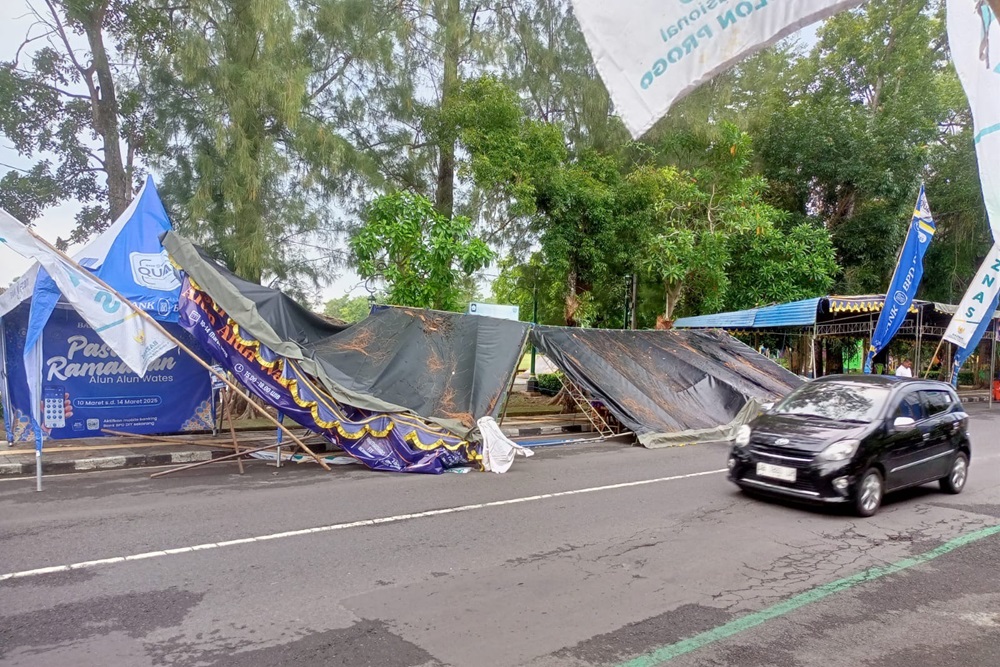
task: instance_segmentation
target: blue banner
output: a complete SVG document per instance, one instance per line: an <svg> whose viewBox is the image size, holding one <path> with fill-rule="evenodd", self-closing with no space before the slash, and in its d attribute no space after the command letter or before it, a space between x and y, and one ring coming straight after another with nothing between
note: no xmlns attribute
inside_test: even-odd
<svg viewBox="0 0 1000 667"><path fill-rule="evenodd" d="M923 258L936 230L925 194L924 186L922 184L907 237L885 299L879 319L873 333L870 347L865 360L864 371L868 375L872 370L872 359L887 346L903 324L917 292L923 273Z"/></svg>
<svg viewBox="0 0 1000 667"><path fill-rule="evenodd" d="M370 413L339 403L314 385L312 380L293 362L277 355L242 329L204 293L196 289L185 279L181 298L179 323L191 333L205 350L253 394L286 416L342 448L344 452L374 470L401 472L439 474L450 468L469 466L482 467L482 456L479 444L467 441L443 429L411 415L394 413Z"/></svg>
<svg viewBox="0 0 1000 667"><path fill-rule="evenodd" d="M157 434L212 429L211 375L184 352L176 349L157 359L144 377L134 374L72 308L56 307L41 334L41 424L47 438L60 439L104 436L103 429L140 434ZM8 380L12 413L9 417L8 432L14 441L30 441L35 437L30 417L31 401L19 347L24 345L27 323L14 312L4 318L5 341L8 352ZM166 324L173 334L189 345L194 344L190 336L175 324Z"/></svg>
<svg viewBox="0 0 1000 667"><path fill-rule="evenodd" d="M1000 305L1000 293L998 293L988 310L989 316L983 318L980 322L970 338L967 346L963 348L958 348L955 355L951 380L952 385L957 389L960 369L965 362L977 348L979 344L986 332L995 322L994 318L997 310ZM993 378L991 378L989 386L992 387Z"/></svg>

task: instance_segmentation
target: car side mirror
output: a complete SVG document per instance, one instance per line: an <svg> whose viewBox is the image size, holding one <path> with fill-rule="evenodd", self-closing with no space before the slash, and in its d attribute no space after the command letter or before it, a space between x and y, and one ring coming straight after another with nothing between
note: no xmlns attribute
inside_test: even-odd
<svg viewBox="0 0 1000 667"><path fill-rule="evenodd" d="M775 404L774 402L768 402L761 404L760 408L763 413L768 413L774 408Z"/></svg>
<svg viewBox="0 0 1000 667"><path fill-rule="evenodd" d="M892 424L895 431L900 432L909 430L916 424L915 420L909 417L897 417Z"/></svg>

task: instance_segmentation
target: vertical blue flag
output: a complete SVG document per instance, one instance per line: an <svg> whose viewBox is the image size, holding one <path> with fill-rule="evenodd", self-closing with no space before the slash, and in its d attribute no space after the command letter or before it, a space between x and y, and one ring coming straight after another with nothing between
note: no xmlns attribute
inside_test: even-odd
<svg viewBox="0 0 1000 667"><path fill-rule="evenodd" d="M870 347L865 359L864 370L866 374L871 373L873 357L886 347L902 325L914 299L923 274L923 258L936 230L927 201L923 184L920 191L908 234L897 266L893 275L877 325L873 333Z"/></svg>
<svg viewBox="0 0 1000 667"><path fill-rule="evenodd" d="M957 389L960 369L967 359L977 348L986 331L993 325L995 314L1000 304L1000 292L994 298L992 303L988 311L988 316L983 317L965 347L961 347L957 349L954 359L951 381L952 385Z"/></svg>

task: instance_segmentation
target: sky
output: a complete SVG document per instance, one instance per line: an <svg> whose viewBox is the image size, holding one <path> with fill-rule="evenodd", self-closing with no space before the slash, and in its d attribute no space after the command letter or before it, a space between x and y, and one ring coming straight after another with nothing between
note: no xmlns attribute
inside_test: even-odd
<svg viewBox="0 0 1000 667"><path fill-rule="evenodd" d="M35 19L31 16L27 0L1 0L0 5L0 60L11 60ZM70 202L46 210L41 219L36 222L35 230L52 242L58 237L66 237L73 228L74 218L80 207L77 203ZM352 271L344 270L338 277L322 288L315 302L322 303L329 299L348 294L355 296L367 296L363 281ZM20 156L5 137L0 136L0 177L10 169L28 169L38 160L39 156L28 157ZM11 252L4 252L0 259L0 285L8 285L30 267L31 262ZM815 40L815 25L800 31L798 37L808 44Z"/></svg>

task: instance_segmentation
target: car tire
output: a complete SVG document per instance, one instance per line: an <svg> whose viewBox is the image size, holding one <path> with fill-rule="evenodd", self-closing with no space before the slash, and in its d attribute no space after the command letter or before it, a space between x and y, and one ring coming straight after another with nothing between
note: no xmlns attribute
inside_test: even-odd
<svg viewBox="0 0 1000 667"><path fill-rule="evenodd" d="M885 484L881 473L875 468L869 468L859 477L854 496L855 512L862 517L870 517L878 512L885 494Z"/></svg>
<svg viewBox="0 0 1000 667"><path fill-rule="evenodd" d="M958 452L953 462L948 475L940 480L940 487L943 492L951 494L958 494L962 492L966 483L968 475L968 456L963 452Z"/></svg>

